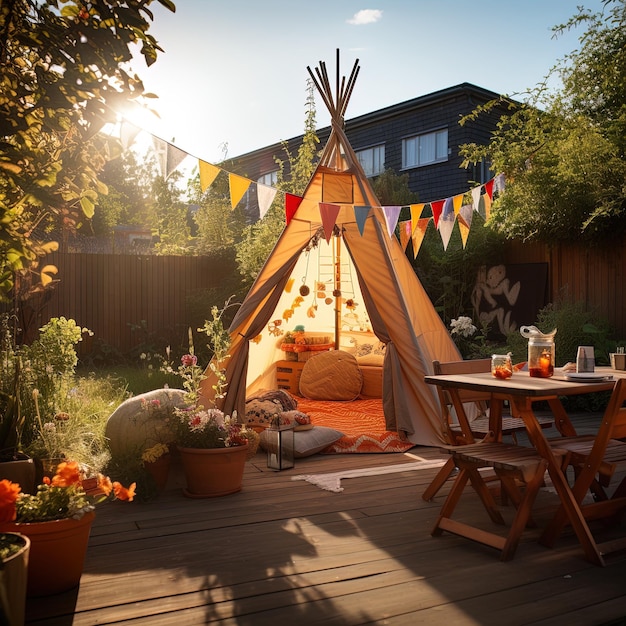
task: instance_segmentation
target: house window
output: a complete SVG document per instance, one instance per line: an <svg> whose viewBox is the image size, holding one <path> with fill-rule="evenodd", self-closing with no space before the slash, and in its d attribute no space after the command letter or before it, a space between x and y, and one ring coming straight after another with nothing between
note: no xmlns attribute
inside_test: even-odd
<svg viewBox="0 0 626 626"><path fill-rule="evenodd" d="M265 174L258 178L257 182L264 185L273 187L277 185L278 173L277 170Z"/></svg>
<svg viewBox="0 0 626 626"><path fill-rule="evenodd" d="M369 177L375 176L380 174L384 171L385 153L385 145L380 145L374 147L358 151L356 153L357 158L363 169L366 176Z"/></svg>
<svg viewBox="0 0 626 626"><path fill-rule="evenodd" d="M402 167L407 168L425 165L442 161L446 161L448 157L448 129L424 134L402 140Z"/></svg>

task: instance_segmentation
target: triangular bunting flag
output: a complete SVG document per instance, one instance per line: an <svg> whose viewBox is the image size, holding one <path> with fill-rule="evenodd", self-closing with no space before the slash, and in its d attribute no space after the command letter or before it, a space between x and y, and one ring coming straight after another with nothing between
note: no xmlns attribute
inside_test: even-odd
<svg viewBox="0 0 626 626"><path fill-rule="evenodd" d="M465 249L467 242L470 230L468 226L461 221L459 219L458 223L462 242L463 249Z"/></svg>
<svg viewBox="0 0 626 626"><path fill-rule="evenodd" d="M422 203L410 205L410 209L412 226L411 233L414 231L417 226L417 223L422 214L425 204Z"/></svg>
<svg viewBox="0 0 626 626"><path fill-rule="evenodd" d="M285 193L285 208L286 224L290 223L303 199L302 197L294 195L289 193Z"/></svg>
<svg viewBox="0 0 626 626"><path fill-rule="evenodd" d="M355 217L361 236L363 235L366 220L369 214L371 207L367 206L354 206L354 211Z"/></svg>
<svg viewBox="0 0 626 626"><path fill-rule="evenodd" d="M201 191L204 193L208 187L212 184L221 170L216 166L201 160L199 160L199 172Z"/></svg>
<svg viewBox="0 0 626 626"><path fill-rule="evenodd" d="M489 181L484 185L486 194L489 196L490 200L492 199L493 195L494 179L492 179Z"/></svg>
<svg viewBox="0 0 626 626"><path fill-rule="evenodd" d="M459 194L453 197L453 204L454 214L456 217L459 213L462 203L464 195L465 194Z"/></svg>
<svg viewBox="0 0 626 626"><path fill-rule="evenodd" d="M408 243L411 239L412 229L412 220L407 220L399 222L399 235L401 246L403 251L407 251L406 250Z"/></svg>
<svg viewBox="0 0 626 626"><path fill-rule="evenodd" d="M336 219L340 209L340 206L329 203L319 203L319 208L326 240L329 244L336 222Z"/></svg>
<svg viewBox="0 0 626 626"><path fill-rule="evenodd" d="M463 205L460 209L457 218L458 224L463 224L467 229L471 228L472 219L473 213L473 209L472 205Z"/></svg>
<svg viewBox="0 0 626 626"><path fill-rule="evenodd" d="M166 166L165 179L167 179L176 169L181 163L188 155L188 153L169 143L167 143L166 156Z"/></svg>
<svg viewBox="0 0 626 626"><path fill-rule="evenodd" d="M141 129L133 124L123 119L120 124L120 142L124 150L128 149L133 143L136 137L140 133Z"/></svg>
<svg viewBox="0 0 626 626"><path fill-rule="evenodd" d="M234 210L251 184L251 180L235 174L229 173L230 196L232 209Z"/></svg>
<svg viewBox="0 0 626 626"><path fill-rule="evenodd" d="M167 168L167 142L155 136L152 136L152 140L155 157L159 171L161 176L165 177Z"/></svg>
<svg viewBox="0 0 626 626"><path fill-rule="evenodd" d="M491 211L491 209L492 201L490 195L486 193L481 197L484 203L485 219L486 222L489 219Z"/></svg>
<svg viewBox="0 0 626 626"><path fill-rule="evenodd" d="M257 200L259 208L259 219L263 218L269 209L277 193L277 189L266 185L261 184L257 184Z"/></svg>
<svg viewBox="0 0 626 626"><path fill-rule="evenodd" d="M482 186L477 186L479 187L474 187L471 191L471 193L473 201L473 206L474 210L478 212Z"/></svg>
<svg viewBox="0 0 626 626"><path fill-rule="evenodd" d="M454 225L455 218L452 198L448 198L444 202L441 216L438 225L438 229L443 242L444 252L447 248Z"/></svg>
<svg viewBox="0 0 626 626"><path fill-rule="evenodd" d="M420 218L415 229L413 231L412 235L412 239L414 258L416 258L418 254L420 248L424 239L430 218Z"/></svg>
<svg viewBox="0 0 626 626"><path fill-rule="evenodd" d="M390 237L392 236L395 231L401 209L401 206L384 206L382 208L384 213L387 226L388 233Z"/></svg>
<svg viewBox="0 0 626 626"><path fill-rule="evenodd" d="M434 224L437 229L438 226L439 218L440 218L445 200L439 200L431 203L430 202L431 206L433 215Z"/></svg>
<svg viewBox="0 0 626 626"><path fill-rule="evenodd" d="M500 193L504 192L505 188L505 176L503 173L499 173L494 179L494 192Z"/></svg>

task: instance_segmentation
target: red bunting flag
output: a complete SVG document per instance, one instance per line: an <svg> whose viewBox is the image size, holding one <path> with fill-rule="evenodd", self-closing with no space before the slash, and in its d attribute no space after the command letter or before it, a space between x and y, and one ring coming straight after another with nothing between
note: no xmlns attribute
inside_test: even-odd
<svg viewBox="0 0 626 626"><path fill-rule="evenodd" d="M486 183L485 182L484 188L486 193L491 201L493 197L493 190L495 179L491 179L491 180Z"/></svg>
<svg viewBox="0 0 626 626"><path fill-rule="evenodd" d="M433 202L431 202L431 206L433 215L434 224L437 229L438 225L439 219L440 218L445 201L445 200L440 200Z"/></svg>
<svg viewBox="0 0 626 626"><path fill-rule="evenodd" d="M331 238L336 221L337 216L341 206L329 203L319 203L319 208L324 232L327 243L329 243Z"/></svg>
<svg viewBox="0 0 626 626"><path fill-rule="evenodd" d="M303 199L302 197L294 195L289 193L285 193L285 208L286 224L290 223Z"/></svg>

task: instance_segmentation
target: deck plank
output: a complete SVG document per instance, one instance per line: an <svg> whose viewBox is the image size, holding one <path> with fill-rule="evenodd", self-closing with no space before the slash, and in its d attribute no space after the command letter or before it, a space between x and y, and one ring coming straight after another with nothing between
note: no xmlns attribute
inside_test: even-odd
<svg viewBox="0 0 626 626"><path fill-rule="evenodd" d="M626 592L623 586L626 556L612 556L605 569L588 564L573 534L567 531L551 550L535 541L556 505L555 494L542 490L532 513L540 528L525 531L514 560L502 564L496 551L447 533L435 538L429 535L450 484L445 485L433 502L424 502L420 495L435 474L437 468L344 479L341 493L328 492L306 482L292 480L293 475L341 471L414 462L416 456L430 460L443 458L438 449L419 447L407 454L323 455L297 460L295 469L279 473L268 470L261 452L246 467L243 491L220 499L198 500L183 497L181 468L176 468L163 495L149 503L109 503L98 510L79 589L47 598L28 599L26 625L69 626L112 624L188 625L212 623L246 625L286 623L339 625L370 624L543 624L603 624L626 616ZM459 507L466 522L492 527L480 503L468 487ZM585 419L586 427L593 428L593 420ZM506 506L505 519L513 515Z"/></svg>

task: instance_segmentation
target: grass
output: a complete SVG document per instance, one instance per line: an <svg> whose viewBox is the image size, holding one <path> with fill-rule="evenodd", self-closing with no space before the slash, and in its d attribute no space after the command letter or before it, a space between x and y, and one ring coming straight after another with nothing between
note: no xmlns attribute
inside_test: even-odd
<svg viewBox="0 0 626 626"><path fill-rule="evenodd" d="M180 388L180 379L178 375L171 374L167 374L161 371L144 367L137 367L129 365L116 365L116 366L82 369L77 372L79 376L84 377L94 376L98 378L107 378L124 387L129 395L137 395L165 387L176 388Z"/></svg>

